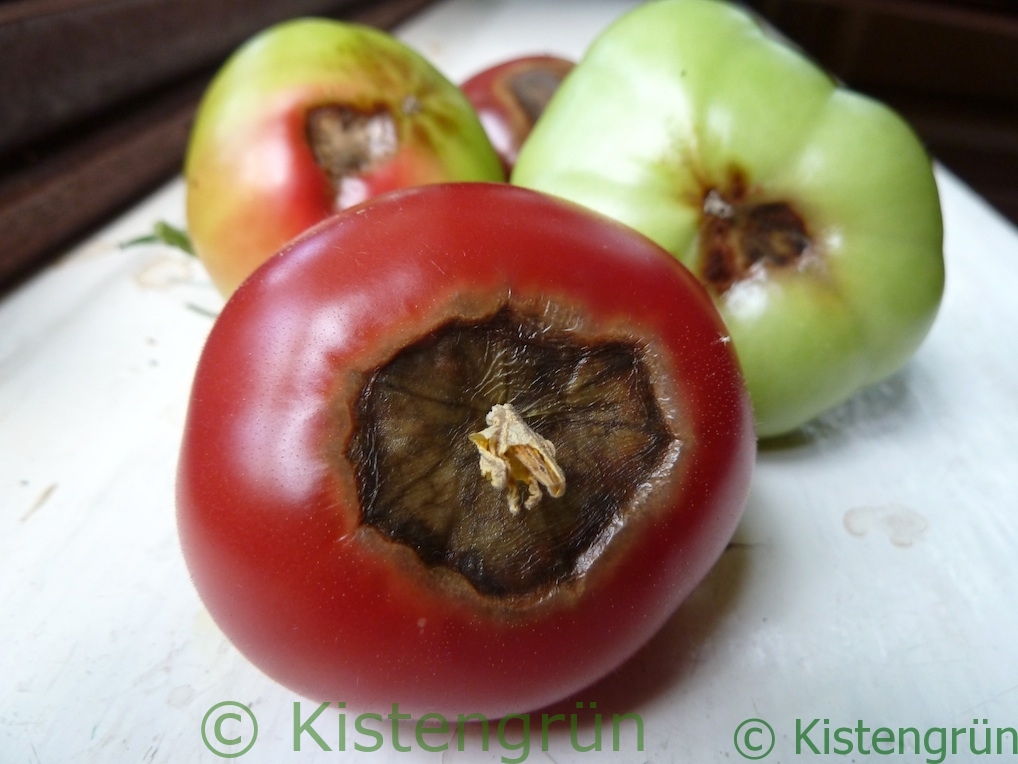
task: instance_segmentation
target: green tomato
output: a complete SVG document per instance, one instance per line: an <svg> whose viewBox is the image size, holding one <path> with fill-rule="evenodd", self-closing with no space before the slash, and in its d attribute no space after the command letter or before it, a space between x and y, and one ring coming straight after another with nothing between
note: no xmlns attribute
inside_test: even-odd
<svg viewBox="0 0 1018 764"><path fill-rule="evenodd" d="M188 226L195 249L217 287L227 297L254 270L296 236L336 212L392 190L433 183L505 180L501 163L467 97L420 54L382 30L318 17L286 21L264 30L241 46L220 69L202 100L190 138L185 166Z"/></svg>
<svg viewBox="0 0 1018 764"><path fill-rule="evenodd" d="M846 89L739 8L716 0L660 0L637 7L604 32L561 86L521 151L511 181L584 204L634 227L667 249L701 279L719 307L744 370L761 438L789 432L851 396L859 388L888 377L903 366L924 339L938 311L944 284L942 216L931 160L910 127L887 106Z"/></svg>

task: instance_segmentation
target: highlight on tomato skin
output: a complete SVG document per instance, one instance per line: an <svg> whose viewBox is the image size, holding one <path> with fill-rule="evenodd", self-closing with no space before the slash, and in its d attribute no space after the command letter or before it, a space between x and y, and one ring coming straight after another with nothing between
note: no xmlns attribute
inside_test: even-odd
<svg viewBox="0 0 1018 764"><path fill-rule="evenodd" d="M198 592L218 626L254 665L296 693L368 708L398 704L411 712L482 713L490 718L536 709L575 693L616 668L649 639L712 567L733 533L745 505L756 451L752 414L737 362L713 303L694 277L647 238L579 206L506 184L451 184L420 187L379 197L315 226L259 269L229 300L207 341L196 373L178 468L178 525L184 556Z"/></svg>

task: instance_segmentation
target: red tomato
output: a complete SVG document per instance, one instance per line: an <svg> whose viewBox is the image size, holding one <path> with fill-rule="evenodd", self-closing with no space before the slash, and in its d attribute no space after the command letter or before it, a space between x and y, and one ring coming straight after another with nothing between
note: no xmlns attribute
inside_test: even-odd
<svg viewBox="0 0 1018 764"><path fill-rule="evenodd" d="M314 227L260 269L231 297L208 339L195 378L179 467L178 520L183 550L196 587L213 617L238 648L269 676L303 695L372 708L500 715L531 710L567 696L611 671L647 641L713 565L735 529L747 495L755 453L752 415L736 360L720 318L697 280L647 238L580 207L506 184L453 184L421 187L380 197ZM481 442L490 405L511 403L554 449L542 451L564 474L564 495L515 475L529 454L508 449L509 487L484 474Z"/></svg>
<svg viewBox="0 0 1018 764"><path fill-rule="evenodd" d="M461 88L476 111L487 135L499 156L507 175L513 170L520 149L564 77L575 67L573 62L556 56L536 55L507 60L477 73L464 82Z"/></svg>

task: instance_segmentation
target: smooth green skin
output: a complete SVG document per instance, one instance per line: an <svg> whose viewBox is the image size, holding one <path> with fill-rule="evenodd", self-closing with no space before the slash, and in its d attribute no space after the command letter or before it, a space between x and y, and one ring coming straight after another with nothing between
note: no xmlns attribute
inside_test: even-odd
<svg viewBox="0 0 1018 764"><path fill-rule="evenodd" d="M651 237L699 275L699 230L704 194L711 188L723 189L734 166L746 172L750 201L789 203L804 219L820 257L809 267L755 273L715 298L734 342L754 405L759 436L785 434L902 367L926 336L938 309L944 284L942 216L930 158L908 125L885 105L839 87L830 77L736 7L713 0L657 0L632 10L601 35L557 92L521 152L511 182L573 200L622 221Z"/></svg>

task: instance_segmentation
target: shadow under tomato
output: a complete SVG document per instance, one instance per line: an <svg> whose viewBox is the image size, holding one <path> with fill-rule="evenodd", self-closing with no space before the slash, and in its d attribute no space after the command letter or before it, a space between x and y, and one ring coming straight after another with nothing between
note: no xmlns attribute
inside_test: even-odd
<svg viewBox="0 0 1018 764"><path fill-rule="evenodd" d="M761 440L759 444L759 455L766 459L794 458L847 445L853 437L873 437L897 431L923 415L916 388L928 389L931 383L914 364L909 366L887 379L861 389L846 401L824 413L801 427L787 434Z"/></svg>

